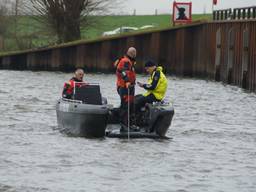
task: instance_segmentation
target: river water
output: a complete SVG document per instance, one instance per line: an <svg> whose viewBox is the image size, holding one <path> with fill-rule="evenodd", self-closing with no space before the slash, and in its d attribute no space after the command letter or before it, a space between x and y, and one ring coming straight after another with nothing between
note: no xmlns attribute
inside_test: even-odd
<svg viewBox="0 0 256 192"><path fill-rule="evenodd" d="M200 191L221 192L256 192L256 95L233 86L226 86L220 83L195 79L184 79L168 76L169 84L167 99L173 103L175 110L175 115L167 136L173 138L169 140L135 139L131 140L107 138L103 139L90 139L69 137L59 132L56 123L55 103L61 93L63 83L70 78L73 74L49 72L10 71L0 70L0 77L0 168L0 192L33 192L38 191L49 192L98 192L102 191L115 192L119 191L132 192L173 192L196 192ZM102 95L108 98L108 102L117 106L119 102L115 89L115 76L110 74L89 74L84 77L89 82L100 82ZM146 76L139 76L137 80L146 81ZM143 93L142 88L137 88L137 93Z"/></svg>

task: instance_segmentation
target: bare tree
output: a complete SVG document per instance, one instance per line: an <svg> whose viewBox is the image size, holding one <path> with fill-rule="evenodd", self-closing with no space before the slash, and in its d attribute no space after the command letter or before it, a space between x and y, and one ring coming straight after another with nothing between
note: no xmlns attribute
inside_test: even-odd
<svg viewBox="0 0 256 192"><path fill-rule="evenodd" d="M49 27L45 28L48 30L50 29L57 35L58 43L61 43L81 39L81 27L90 26L94 22L90 16L95 15L99 15L106 14L107 10L113 5L116 5L115 2L117 3L117 0L30 0L32 3L36 17L40 22L45 24Z"/></svg>

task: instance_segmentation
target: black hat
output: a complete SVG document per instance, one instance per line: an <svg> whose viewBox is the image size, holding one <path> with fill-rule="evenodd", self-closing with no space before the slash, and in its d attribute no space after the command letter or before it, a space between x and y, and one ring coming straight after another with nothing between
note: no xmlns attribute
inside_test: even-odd
<svg viewBox="0 0 256 192"><path fill-rule="evenodd" d="M151 60L150 60L145 63L145 67L148 67L157 66L156 63Z"/></svg>
<svg viewBox="0 0 256 192"><path fill-rule="evenodd" d="M179 12L185 13L184 12L187 10L185 8L181 7L182 8L178 8Z"/></svg>

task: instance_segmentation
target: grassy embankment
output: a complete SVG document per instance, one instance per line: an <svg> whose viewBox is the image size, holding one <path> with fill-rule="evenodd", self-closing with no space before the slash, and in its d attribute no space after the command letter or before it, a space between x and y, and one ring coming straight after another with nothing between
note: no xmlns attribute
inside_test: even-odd
<svg viewBox="0 0 256 192"><path fill-rule="evenodd" d="M49 30L44 30L42 25L36 21L32 17L26 16L21 16L18 21L17 30L17 36L19 40L19 46L17 46L17 42L15 38L15 31L14 22L10 21L11 24L8 29L7 36L4 40L5 51L11 51L18 50L22 47L26 48L30 48L42 47L54 44L56 37L50 34ZM106 17L99 16L93 17L97 21L96 25L87 29L82 27L81 33L82 39L92 40L100 37L104 31L108 31L113 30L118 27L125 26L136 27L140 27L146 25L154 25L158 28L164 28L172 26L171 19L170 15L145 15L141 16L104 16ZM197 15L193 15L193 21L202 20L208 20L212 18L210 14L205 15L199 14Z"/></svg>
<svg viewBox="0 0 256 192"><path fill-rule="evenodd" d="M111 16L103 17L99 19L99 24L97 28L92 28L86 31L83 31L83 37L86 37L90 39L99 37L105 31L109 31L122 26L139 27L146 25L154 25L158 28L163 28L172 26L171 17L170 15L156 15L158 16L152 15L144 15L142 16ZM208 19L207 20L211 19L211 15L204 15L198 14L200 15L193 15L193 21L202 20Z"/></svg>

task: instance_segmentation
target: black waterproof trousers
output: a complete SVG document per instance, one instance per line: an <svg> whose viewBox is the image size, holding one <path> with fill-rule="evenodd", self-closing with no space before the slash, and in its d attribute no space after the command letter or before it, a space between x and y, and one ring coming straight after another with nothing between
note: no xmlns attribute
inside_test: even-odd
<svg viewBox="0 0 256 192"><path fill-rule="evenodd" d="M138 113L142 107L144 107L146 103L151 103L161 101L157 99L156 99L154 95L152 94L151 94L147 96L140 95L136 95L135 98L135 113Z"/></svg>
<svg viewBox="0 0 256 192"><path fill-rule="evenodd" d="M120 121L121 125L128 126L128 120L130 123L130 125L134 125L135 124L134 120L135 116L134 105L134 96L135 90L134 86L130 86L132 87L129 87L129 91L128 93L128 88L119 87L118 86L117 91L120 97L121 102L120 109ZM128 109L129 107L129 111L128 113ZM129 116L129 120L128 117L128 115ZM128 114L129 112L129 115Z"/></svg>

